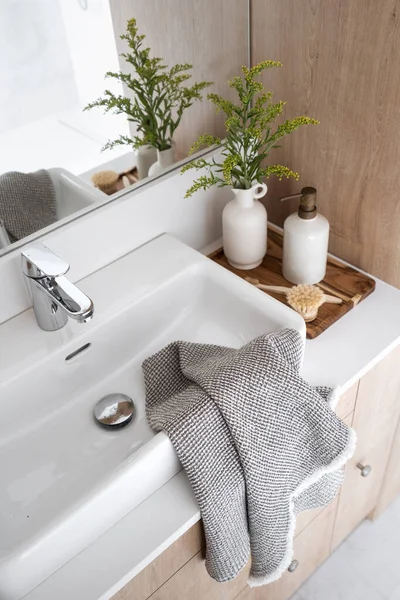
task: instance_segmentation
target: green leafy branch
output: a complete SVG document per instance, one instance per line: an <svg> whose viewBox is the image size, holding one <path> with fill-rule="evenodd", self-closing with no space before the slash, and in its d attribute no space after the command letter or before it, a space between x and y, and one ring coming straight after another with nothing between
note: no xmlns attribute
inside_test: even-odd
<svg viewBox="0 0 400 600"><path fill-rule="evenodd" d="M283 113L285 102L281 101L277 103L272 103L272 93L265 90L263 84L255 79L266 69L283 66L279 62L267 60L260 63L251 68L242 66L242 76L238 76L229 81L229 86L236 91L238 98L237 104L217 94L208 94L208 99L215 105L217 113L221 111L225 114L226 138L222 140L208 134L200 136L190 149L189 155L215 144L221 144L222 160L218 162L213 158L209 160L201 158L187 163L181 171L206 169L207 175L201 175L186 192L186 197L190 197L200 189L205 190L213 186L232 186L239 189L248 189L256 182L275 174L279 179L293 177L298 180L299 174L282 165L263 166L264 161L268 157L270 150L279 147L277 143L280 139L305 125L318 124L317 120L304 116L285 121L272 130L272 123Z"/></svg>
<svg viewBox="0 0 400 600"><path fill-rule="evenodd" d="M117 80L128 88L132 93L132 99L125 96L115 94L109 90L105 91L103 96L88 104L84 110L89 110L95 108L103 108L105 113L109 112L113 114L125 114L129 122L135 125L137 134L132 137L122 135L115 140L107 142L103 150L112 148L118 145L131 145L136 149L144 145L150 145L159 150L171 148L173 136L180 123L184 112L196 101L202 101L202 91L213 83L206 81L195 83L189 87L183 84L191 78L189 71L193 68L190 64L177 64L169 69L159 57L150 58L150 48L143 48L144 35L139 35L135 19L130 19L127 24L127 32L119 37L127 41L130 52L120 54L130 66L133 74L118 72L106 72L106 78Z"/></svg>

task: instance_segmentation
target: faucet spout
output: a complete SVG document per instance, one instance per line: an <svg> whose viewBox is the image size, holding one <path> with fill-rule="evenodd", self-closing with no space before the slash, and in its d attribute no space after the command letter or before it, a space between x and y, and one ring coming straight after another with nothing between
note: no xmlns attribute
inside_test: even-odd
<svg viewBox="0 0 400 600"><path fill-rule="evenodd" d="M64 275L53 278L44 278L33 280L37 287L69 317L81 323L86 323L92 319L94 311L94 305L91 299L85 294L66 277Z"/></svg>
<svg viewBox="0 0 400 600"><path fill-rule="evenodd" d="M58 330L66 324L69 317L81 323L86 323L92 319L94 311L93 301L64 275L70 269L68 264L53 253L48 248L41 244L37 244L23 250L21 254L22 269L27 281L33 302L33 307L38 324L43 330L50 331Z"/></svg>

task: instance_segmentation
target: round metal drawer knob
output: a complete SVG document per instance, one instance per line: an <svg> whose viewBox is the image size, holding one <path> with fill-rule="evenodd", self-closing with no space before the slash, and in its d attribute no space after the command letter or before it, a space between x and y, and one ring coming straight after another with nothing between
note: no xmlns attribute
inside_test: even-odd
<svg viewBox="0 0 400 600"><path fill-rule="evenodd" d="M288 570L291 574L292 573L296 570L299 565L299 561L295 560L293 560L290 564L288 568Z"/></svg>
<svg viewBox="0 0 400 600"><path fill-rule="evenodd" d="M368 477L372 470L372 467L369 465L363 465L360 463L358 463L357 466L360 469L362 478L363 477Z"/></svg>

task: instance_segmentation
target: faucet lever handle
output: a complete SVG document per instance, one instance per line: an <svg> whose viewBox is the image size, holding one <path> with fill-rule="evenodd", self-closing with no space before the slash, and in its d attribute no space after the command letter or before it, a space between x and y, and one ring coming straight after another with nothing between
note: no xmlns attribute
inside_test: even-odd
<svg viewBox="0 0 400 600"><path fill-rule="evenodd" d="M21 261L23 273L29 278L40 279L47 277L54 278L64 275L69 269L69 264L64 260L59 257L43 244L37 243L22 249L21 254Z"/></svg>

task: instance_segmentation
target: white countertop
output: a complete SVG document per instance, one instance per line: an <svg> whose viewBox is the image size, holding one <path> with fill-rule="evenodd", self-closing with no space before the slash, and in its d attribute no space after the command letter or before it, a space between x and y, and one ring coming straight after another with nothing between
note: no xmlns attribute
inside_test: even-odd
<svg viewBox="0 0 400 600"><path fill-rule="evenodd" d="M199 509L186 475L181 472L124 518L25 597L26 600L105 600L110 598L194 524L200 517ZM400 343L400 291L377 279L375 292L314 340L307 340L302 376L312 384L339 386L344 391ZM207 247L203 253L209 253L213 248ZM218 247L218 242L212 246Z"/></svg>

